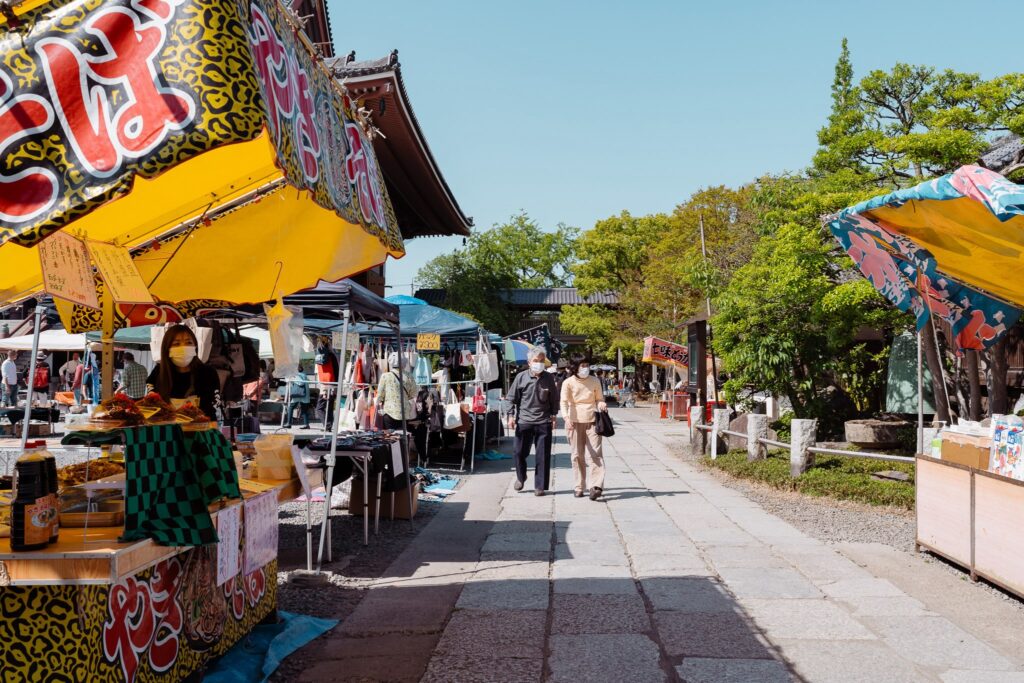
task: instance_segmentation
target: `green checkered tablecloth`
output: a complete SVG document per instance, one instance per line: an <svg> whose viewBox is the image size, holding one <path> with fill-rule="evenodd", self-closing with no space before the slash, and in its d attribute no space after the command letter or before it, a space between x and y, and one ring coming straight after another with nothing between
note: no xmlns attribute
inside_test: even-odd
<svg viewBox="0 0 1024 683"><path fill-rule="evenodd" d="M186 451L190 456L207 504L211 504L223 498L241 498L237 472L230 443L218 429L198 432L184 432L184 442Z"/></svg>
<svg viewBox="0 0 1024 683"><path fill-rule="evenodd" d="M160 545L177 546L196 546L216 543L218 539L208 507L207 496L200 482L200 474L194 458L187 448L183 432L178 425L128 427L124 431L126 447L125 453L126 479L124 540L152 539Z"/></svg>

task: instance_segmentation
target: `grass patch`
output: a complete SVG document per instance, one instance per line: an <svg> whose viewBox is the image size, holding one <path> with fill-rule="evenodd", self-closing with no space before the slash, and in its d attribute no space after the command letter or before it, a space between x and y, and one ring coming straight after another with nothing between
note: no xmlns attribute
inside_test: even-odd
<svg viewBox="0 0 1024 683"><path fill-rule="evenodd" d="M789 476L789 452L771 451L766 459L752 462L747 462L747 452L743 450L720 455L715 461L705 456L705 464L740 478L761 482L777 489L795 491L808 495L854 501L872 505L913 509L915 497L914 481L915 469L913 464L881 461L833 455L816 455L815 466L795 479ZM871 478L871 474L882 470L893 470L910 474L910 480L906 482L892 481L879 481Z"/></svg>

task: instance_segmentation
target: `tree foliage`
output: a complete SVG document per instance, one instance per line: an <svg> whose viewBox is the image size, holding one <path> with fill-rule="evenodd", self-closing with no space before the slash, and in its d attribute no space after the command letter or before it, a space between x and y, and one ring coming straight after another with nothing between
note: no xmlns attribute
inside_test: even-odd
<svg viewBox="0 0 1024 683"><path fill-rule="evenodd" d="M468 315L490 330L501 333L511 333L517 317L502 303L499 290L511 288L529 288L566 286L570 280L578 229L560 224L554 231L545 231L524 212L519 212L506 222L472 235L463 249L435 257L418 272L416 281L426 287L446 290L446 306L451 310Z"/></svg>

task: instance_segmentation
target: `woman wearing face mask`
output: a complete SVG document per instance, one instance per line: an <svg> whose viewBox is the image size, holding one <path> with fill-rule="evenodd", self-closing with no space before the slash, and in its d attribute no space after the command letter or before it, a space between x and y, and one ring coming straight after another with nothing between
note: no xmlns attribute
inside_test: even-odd
<svg viewBox="0 0 1024 683"><path fill-rule="evenodd" d="M149 375L148 382L161 397L176 407L188 402L198 403L200 410L212 419L216 417L214 404L215 392L219 390L219 379L215 371L200 360L197 355L198 343L192 330L183 325L175 325L166 329L161 346L161 359Z"/></svg>
<svg viewBox="0 0 1024 683"><path fill-rule="evenodd" d="M574 492L576 497L583 497L589 479L591 500L598 500L603 491L605 472L602 447L602 437L597 434L595 428L595 412L607 409L599 380L590 374L590 362L581 354L573 354L570 359L570 376L563 382L560 396L561 408L571 452L571 459L574 477Z"/></svg>

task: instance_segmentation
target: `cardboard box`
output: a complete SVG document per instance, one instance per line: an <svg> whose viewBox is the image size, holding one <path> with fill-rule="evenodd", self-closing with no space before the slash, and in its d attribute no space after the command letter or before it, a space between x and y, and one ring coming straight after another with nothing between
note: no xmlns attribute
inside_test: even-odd
<svg viewBox="0 0 1024 683"><path fill-rule="evenodd" d="M409 511L408 493L405 489L393 493L386 491L382 493L380 512L381 519L390 519L392 496L398 496L395 500L395 519L409 519L414 516L418 510L418 498L420 491L420 484L416 482L413 489L412 502L413 508L411 517ZM363 516L363 484L361 479L355 477L352 481L352 489L349 507L350 513L357 516ZM373 515L375 511L374 501L376 497L376 481L375 477L370 480L370 503L368 507L368 514Z"/></svg>
<svg viewBox="0 0 1024 683"><path fill-rule="evenodd" d="M965 435L948 432L943 432L942 436L941 455L942 460L968 466L981 470L988 470L990 462L991 438L987 436L977 436Z"/></svg>

